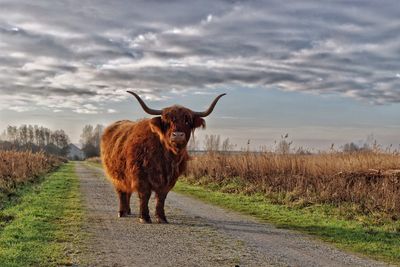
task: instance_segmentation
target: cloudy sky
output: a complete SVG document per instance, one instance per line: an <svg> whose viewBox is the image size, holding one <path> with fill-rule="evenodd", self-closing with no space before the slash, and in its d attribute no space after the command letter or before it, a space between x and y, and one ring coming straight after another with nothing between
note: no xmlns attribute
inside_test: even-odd
<svg viewBox="0 0 400 267"><path fill-rule="evenodd" d="M227 93L207 120L208 129L196 131L199 137L205 134L220 134L223 138L228 137L240 147L244 147L250 138L252 147L269 146L287 132L295 145L323 149L334 143L338 146L346 142L362 140L371 134L383 145L400 146L400 8L398 0L312 1L217 1L213 0L191 1L86 1L0 0L0 131L8 125L39 124L55 129L64 128L74 142L78 142L81 128L88 123L108 124L114 120L146 117L133 97L125 93L127 89L137 91L155 109L178 103L196 110L203 110L218 93Z"/></svg>

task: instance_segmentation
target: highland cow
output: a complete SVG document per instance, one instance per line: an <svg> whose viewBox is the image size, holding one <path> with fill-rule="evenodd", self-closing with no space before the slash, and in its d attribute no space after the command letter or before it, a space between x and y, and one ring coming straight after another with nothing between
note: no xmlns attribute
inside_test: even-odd
<svg viewBox="0 0 400 267"><path fill-rule="evenodd" d="M126 120L116 122L105 129L101 142L101 155L103 164L108 177L115 187L119 200L119 217L124 217L131 214L130 203L131 194L137 191L140 202L140 223L152 223L149 214L148 203L152 192L155 192L156 204L156 218L158 223L167 223L164 208L164 204L168 193L174 186L179 176L184 172L189 158L186 146L195 128L206 126L203 117L208 116L213 110L217 102L224 94L218 95L205 112L196 112L181 106L176 105L159 110L149 108L135 92L127 91L138 100L144 111L151 115L157 116L150 119L144 119L134 122Z"/></svg>

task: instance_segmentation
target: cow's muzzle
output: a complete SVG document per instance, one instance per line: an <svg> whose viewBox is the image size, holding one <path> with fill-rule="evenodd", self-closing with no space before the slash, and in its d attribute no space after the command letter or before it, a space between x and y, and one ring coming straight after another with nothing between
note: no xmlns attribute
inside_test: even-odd
<svg viewBox="0 0 400 267"><path fill-rule="evenodd" d="M182 143L186 142L186 137L184 132L172 132L171 137L171 141L177 143Z"/></svg>

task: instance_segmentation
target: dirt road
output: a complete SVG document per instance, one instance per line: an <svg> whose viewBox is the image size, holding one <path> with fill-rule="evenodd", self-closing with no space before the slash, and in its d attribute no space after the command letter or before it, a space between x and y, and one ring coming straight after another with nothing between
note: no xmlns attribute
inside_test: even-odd
<svg viewBox="0 0 400 267"><path fill-rule="evenodd" d="M84 229L88 236L82 256L83 265L94 266L387 266L381 263L375 262L342 252L329 246L300 234L290 231L279 229L267 224L259 223L255 219L222 209L185 196L171 192L167 198L166 211L170 224L140 224L138 221L136 196L132 197L133 217L117 218L117 199L113 188L105 178L101 169L85 165L84 163L76 163L76 171L80 178L86 212L88 219ZM154 203L151 199L152 213L154 215Z"/></svg>

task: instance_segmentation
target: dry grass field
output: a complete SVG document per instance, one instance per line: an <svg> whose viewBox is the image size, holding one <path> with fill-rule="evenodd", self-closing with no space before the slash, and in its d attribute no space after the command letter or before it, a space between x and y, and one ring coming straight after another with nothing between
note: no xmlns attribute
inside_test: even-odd
<svg viewBox="0 0 400 267"><path fill-rule="evenodd" d="M298 205L305 206L316 203L330 203L334 204L347 203L355 203L360 212L367 213L378 211L387 213L396 217L400 216L400 155L374 152L356 152L354 153L325 153L310 155L301 155L289 154L283 155L271 153L251 153L229 154L213 153L196 156L190 162L184 180L190 183L201 185L215 184L222 187L223 192L252 194L257 193L264 194L277 203Z"/></svg>
<svg viewBox="0 0 400 267"><path fill-rule="evenodd" d="M54 156L49 156L43 153L22 152L10 151L0 151L0 193L6 194L13 191L17 185L31 180L52 170L56 167L60 166L63 160L58 157Z"/></svg>
<svg viewBox="0 0 400 267"><path fill-rule="evenodd" d="M276 203L303 206L320 203L325 203L337 205L344 203L355 204L361 213L384 212L389 214L395 218L400 217L400 155L396 153L362 152L346 153L336 152L307 155L266 153L217 153L195 155L189 163L187 171L182 179L192 184L201 185L208 185L212 184L220 186L222 192L251 194L256 193L261 193ZM101 163L100 158L92 158L87 161Z"/></svg>

